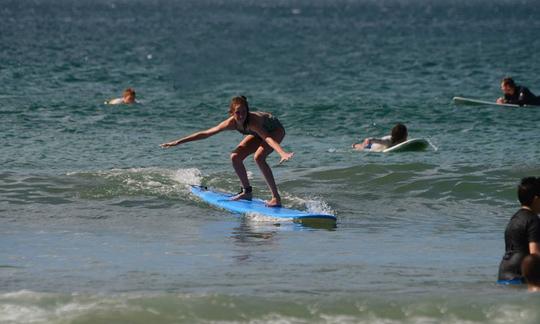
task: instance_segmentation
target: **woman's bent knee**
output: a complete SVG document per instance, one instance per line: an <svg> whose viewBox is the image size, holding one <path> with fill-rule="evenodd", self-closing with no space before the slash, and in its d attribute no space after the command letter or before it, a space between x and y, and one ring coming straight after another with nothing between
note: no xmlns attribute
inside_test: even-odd
<svg viewBox="0 0 540 324"><path fill-rule="evenodd" d="M254 158L254 161L258 164L265 163L266 161L266 155L264 154L255 154L253 158Z"/></svg>
<svg viewBox="0 0 540 324"><path fill-rule="evenodd" d="M245 158L246 157L236 152L232 152L234 153L231 153L230 158L232 162L242 162Z"/></svg>

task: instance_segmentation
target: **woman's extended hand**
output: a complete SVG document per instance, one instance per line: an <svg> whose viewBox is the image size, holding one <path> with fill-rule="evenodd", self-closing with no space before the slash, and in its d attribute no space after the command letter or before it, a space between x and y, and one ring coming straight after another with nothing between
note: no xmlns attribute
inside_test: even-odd
<svg viewBox="0 0 540 324"><path fill-rule="evenodd" d="M173 141L166 143L160 144L160 147L165 148L167 148L175 146L179 144L180 143L176 140L174 141Z"/></svg>
<svg viewBox="0 0 540 324"><path fill-rule="evenodd" d="M285 154L281 155L281 159L279 163L280 164L281 164L286 161L290 160L294 155L294 153L290 152L292 153L283 153Z"/></svg>

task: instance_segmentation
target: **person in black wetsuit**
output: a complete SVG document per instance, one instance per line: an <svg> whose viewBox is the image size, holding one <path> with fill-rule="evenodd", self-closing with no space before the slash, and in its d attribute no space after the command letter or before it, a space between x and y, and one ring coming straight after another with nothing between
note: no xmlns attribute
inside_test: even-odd
<svg viewBox="0 0 540 324"><path fill-rule="evenodd" d="M535 96L528 88L522 86L516 85L513 79L509 77L507 77L502 80L501 85L501 89L504 95L503 97L497 99L497 103L516 104L521 106L526 105L540 105L540 97Z"/></svg>
<svg viewBox="0 0 540 324"><path fill-rule="evenodd" d="M294 153L285 151L280 144L285 136L285 129L277 118L271 114L266 112L250 112L247 98L243 96L239 96L232 99L229 108L229 117L217 125L206 130L200 131L180 139L161 144L160 147L167 148L190 142L204 139L226 130L235 130L246 136L238 145L231 155L231 161L242 185L241 191L231 199L236 200L242 199L247 200L252 200L252 190L243 161L248 156L253 154L256 163L261 171L272 194L272 198L265 203L270 207L281 207L281 200L272 171L266 160L267 156L275 150L280 156L280 163L287 161L293 157Z"/></svg>
<svg viewBox="0 0 540 324"><path fill-rule="evenodd" d="M523 278L521 270L522 261L527 255L532 254L540 255L540 219L537 214L540 213L540 178L530 177L522 179L518 189L518 197L522 207L513 215L506 228L505 233L505 253L500 263L499 270L498 279L500 283L515 282L523 282Z"/></svg>

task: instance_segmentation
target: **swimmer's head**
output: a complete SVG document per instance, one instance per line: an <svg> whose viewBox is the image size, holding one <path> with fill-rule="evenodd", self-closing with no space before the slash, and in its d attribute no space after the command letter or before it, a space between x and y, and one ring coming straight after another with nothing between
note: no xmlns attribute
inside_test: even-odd
<svg viewBox="0 0 540 324"><path fill-rule="evenodd" d="M244 124L244 129L247 125L249 113L249 107L247 99L245 96L239 96L232 98L229 108L229 115L234 117L237 122Z"/></svg>
<svg viewBox="0 0 540 324"><path fill-rule="evenodd" d="M516 87L516 85L514 81L511 77L505 77L501 82L501 88L502 92L506 95L514 95Z"/></svg>
<svg viewBox="0 0 540 324"><path fill-rule="evenodd" d="M521 266L521 270L522 274L526 281L529 285L540 286L540 256L535 254L530 254L525 257L522 262Z"/></svg>
<svg viewBox="0 0 540 324"><path fill-rule="evenodd" d="M526 206L532 208L534 212L539 213L540 203L540 179L535 177L527 177L523 178L518 186L518 198L522 206Z"/></svg>
<svg viewBox="0 0 540 324"><path fill-rule="evenodd" d="M407 140L408 134L408 132L406 126L400 123L398 123L392 128L391 135L391 139L392 145L398 144Z"/></svg>
<svg viewBox="0 0 540 324"><path fill-rule="evenodd" d="M123 99L124 103L126 103L130 104L135 102L136 93L135 92L132 88L128 88L124 90L123 95Z"/></svg>

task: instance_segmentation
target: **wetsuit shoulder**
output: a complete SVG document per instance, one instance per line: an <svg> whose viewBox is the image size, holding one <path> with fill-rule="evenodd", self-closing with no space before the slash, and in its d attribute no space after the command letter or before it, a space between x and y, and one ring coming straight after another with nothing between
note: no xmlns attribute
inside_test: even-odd
<svg viewBox="0 0 540 324"><path fill-rule="evenodd" d="M520 87L519 96L518 101L520 105L540 105L540 98L536 96L526 87Z"/></svg>

